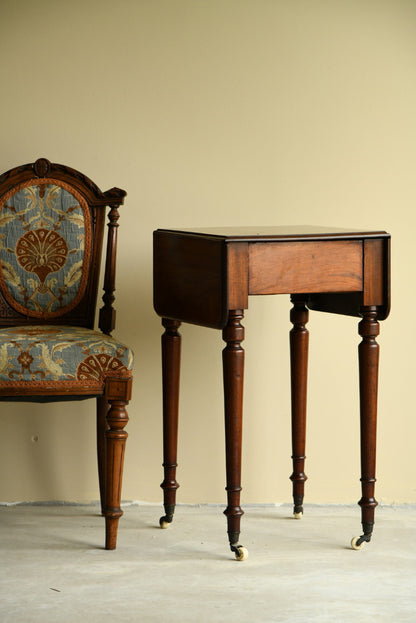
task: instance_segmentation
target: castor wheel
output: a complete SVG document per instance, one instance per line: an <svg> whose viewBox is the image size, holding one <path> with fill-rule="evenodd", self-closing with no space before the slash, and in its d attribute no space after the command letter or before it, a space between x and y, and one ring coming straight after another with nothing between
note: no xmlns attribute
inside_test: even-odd
<svg viewBox="0 0 416 623"><path fill-rule="evenodd" d="M293 515L294 519L298 520L302 519L303 515L303 512L294 512Z"/></svg>
<svg viewBox="0 0 416 623"><path fill-rule="evenodd" d="M360 539L360 537L356 536L358 537L353 537L351 541L351 548L354 550L358 550L362 549L364 542L358 543Z"/></svg>
<svg viewBox="0 0 416 623"><path fill-rule="evenodd" d="M359 550L363 548L364 543L366 543L370 542L371 538L371 534L366 534L368 535L363 535L359 537L354 537L351 541L351 548L354 550Z"/></svg>
<svg viewBox="0 0 416 623"><path fill-rule="evenodd" d="M231 550L234 552L236 560L241 561L245 561L248 557L248 550L243 546L235 546L231 545Z"/></svg>
<svg viewBox="0 0 416 623"><path fill-rule="evenodd" d="M161 529L167 529L170 525L172 522L172 518L166 517L168 516L164 516L159 519L159 525Z"/></svg>

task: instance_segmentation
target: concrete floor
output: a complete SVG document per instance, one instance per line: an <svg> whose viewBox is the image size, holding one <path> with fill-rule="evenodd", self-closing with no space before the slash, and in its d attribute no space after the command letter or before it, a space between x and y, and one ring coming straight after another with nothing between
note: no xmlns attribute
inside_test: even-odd
<svg viewBox="0 0 416 623"><path fill-rule="evenodd" d="M373 541L358 552L348 548L351 537L360 533L359 508L346 506L305 506L305 517L300 522L291 518L291 506L248 506L242 522L242 542L249 550L249 560L237 562L227 547L225 518L219 506L178 506L174 523L167 531L158 529L159 507L144 505L125 505L125 516L120 521L118 548L113 552L103 551L104 525L97 506L41 505L0 506L0 623L72 622L91 623L110 619L115 622L172 623L220 622L257 623L281 622L324 623L416 622L416 506L378 507Z"/></svg>

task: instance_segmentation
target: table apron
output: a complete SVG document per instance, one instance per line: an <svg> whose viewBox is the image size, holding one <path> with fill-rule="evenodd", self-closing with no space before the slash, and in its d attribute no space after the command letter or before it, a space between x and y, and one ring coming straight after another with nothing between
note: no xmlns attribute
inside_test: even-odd
<svg viewBox="0 0 416 623"><path fill-rule="evenodd" d="M363 290L363 241L340 240L342 241L325 241L266 243L253 243L249 245L249 260L248 291L249 295L321 292L355 292Z"/></svg>

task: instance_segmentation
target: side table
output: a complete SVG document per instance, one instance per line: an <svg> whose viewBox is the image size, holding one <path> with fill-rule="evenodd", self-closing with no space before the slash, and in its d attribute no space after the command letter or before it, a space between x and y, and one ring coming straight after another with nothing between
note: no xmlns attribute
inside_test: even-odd
<svg viewBox="0 0 416 623"><path fill-rule="evenodd" d="M360 501L363 535L353 538L351 545L355 550L371 540L376 502L374 495L375 483L377 399L379 348L376 339L379 332L379 322L388 316L390 302L390 235L383 231L346 230L296 226L292 227L232 228L181 230L158 229L154 233L154 307L165 329L162 339L163 412L164 515L160 521L161 527L166 527L172 522L178 485L176 480L178 415L181 337L178 330L181 323L185 322L221 330L226 345L222 353L223 357L227 501L226 515L230 547L239 561L247 558L247 550L239 543L240 521L243 514L240 504L244 351L242 347L245 328L241 325L250 295L275 294L289 294L292 302L290 339L292 418L292 443L294 516L299 519L303 514L305 445L308 339L308 309L359 317L359 334L362 339L359 350L361 457L361 480L362 496Z"/></svg>

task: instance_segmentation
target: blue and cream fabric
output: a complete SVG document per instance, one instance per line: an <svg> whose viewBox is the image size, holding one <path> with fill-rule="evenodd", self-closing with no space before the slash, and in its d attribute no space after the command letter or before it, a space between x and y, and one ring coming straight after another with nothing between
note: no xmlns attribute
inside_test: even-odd
<svg viewBox="0 0 416 623"><path fill-rule="evenodd" d="M25 387L35 384L42 383L56 387L67 384L73 387L78 385L99 389L103 388L107 376L127 377L131 376L133 361L133 353L127 346L100 332L80 327L53 326L49 325L37 326L30 326L0 328L0 390L18 385Z"/></svg>
<svg viewBox="0 0 416 623"><path fill-rule="evenodd" d="M46 179L41 182L32 180L20 186L12 195L7 197L0 208L0 258L1 268L0 275L8 302L19 312L33 317L46 318L61 315L77 305L84 293L87 279L88 265L91 243L91 216L85 200L72 188L63 183L57 186L56 181Z"/></svg>

